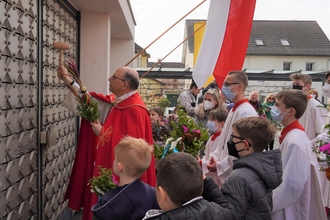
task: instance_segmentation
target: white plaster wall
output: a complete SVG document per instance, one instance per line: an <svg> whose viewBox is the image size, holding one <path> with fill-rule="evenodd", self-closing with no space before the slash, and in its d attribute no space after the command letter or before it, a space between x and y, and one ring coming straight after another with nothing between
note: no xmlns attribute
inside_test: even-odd
<svg viewBox="0 0 330 220"><path fill-rule="evenodd" d="M98 93L108 93L108 87L109 87L107 79L109 78L110 74L110 53L111 19L108 14L99 14L95 13L81 12L81 37L80 60L80 66L81 78L84 84L89 91L94 91Z"/></svg>
<svg viewBox="0 0 330 220"><path fill-rule="evenodd" d="M310 57L306 56L306 57L284 56L277 56L279 57L271 56L246 56L245 59L242 70L243 69L249 69L253 70L259 69L263 70L272 69L279 70L283 70L283 62L291 62L292 64L291 70L305 70L306 66L306 63L309 62L315 63L315 71L324 71L328 70L328 64L330 57Z"/></svg>
<svg viewBox="0 0 330 220"><path fill-rule="evenodd" d="M115 71L115 70L122 66L126 65L135 55L134 50L134 39L117 39L113 38L112 40L111 38L111 43L110 48L111 46L110 53L111 59L110 66L111 76ZM133 67L134 62L132 62L127 66Z"/></svg>
<svg viewBox="0 0 330 220"><path fill-rule="evenodd" d="M194 68L194 64L193 62L194 58L193 54L194 55L193 53L187 53L185 59L185 65L187 69L189 67Z"/></svg>

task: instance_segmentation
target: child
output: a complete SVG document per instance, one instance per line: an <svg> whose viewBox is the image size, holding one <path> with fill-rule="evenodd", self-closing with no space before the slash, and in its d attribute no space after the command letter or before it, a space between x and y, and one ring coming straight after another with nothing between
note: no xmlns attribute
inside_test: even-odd
<svg viewBox="0 0 330 220"><path fill-rule="evenodd" d="M232 219L271 219L272 205L272 190L279 186L282 181L282 173L281 154L280 150L276 150L264 152L263 151L274 137L276 129L268 120L260 117L247 117L239 120L234 123L232 127L232 134L227 144L229 155L239 159L234 160L233 170L229 176L224 182L220 191L215 191L213 187L209 187L213 180L207 177L205 181L203 196L206 200L217 202L216 200L224 197L227 201L231 210L232 215ZM214 193L218 193L218 197L214 199Z"/></svg>
<svg viewBox="0 0 330 220"><path fill-rule="evenodd" d="M326 219L325 212L320 190L318 165L316 157L312 152L312 145L305 132L303 127L299 124L298 120L304 113L308 102L308 98L306 94L300 90L281 90L276 96L276 104L272 107L271 112L272 118L284 126L279 140L280 144L279 148L282 152L283 168L283 183L273 191L273 220L303 220L318 219L322 220Z"/></svg>
<svg viewBox="0 0 330 220"><path fill-rule="evenodd" d="M199 160L200 163L202 167L203 174L212 177L218 186L221 187L221 183L218 177L215 172L209 172L207 165L209 161L211 158L211 153L216 150L219 145L218 141L221 140L218 138L220 135L223 127L228 114L226 110L218 109L216 110L212 110L209 115L209 120L207 123L207 127L210 133L212 133L211 137L209 139L206 144L205 153L204 151L205 154L202 159L203 160Z"/></svg>
<svg viewBox="0 0 330 220"><path fill-rule="evenodd" d="M147 144L144 140L127 136L123 138L115 148L114 151L115 155L115 159L113 163L113 172L120 177L120 186L107 192L100 198L99 202L92 207L93 214L100 220L117 219L128 219L132 220L134 219L138 220L142 219L147 211L153 208L158 208L155 192L156 189L140 181L140 177L147 169L151 163L152 151L152 147Z"/></svg>
<svg viewBox="0 0 330 220"><path fill-rule="evenodd" d="M161 122L164 116L164 112L161 108L157 107L153 107L155 108L151 108L149 111L150 117L151 122L153 123L157 122Z"/></svg>
<svg viewBox="0 0 330 220"><path fill-rule="evenodd" d="M151 210L147 212L145 218L149 220L154 219L206 219L211 220L220 219L219 217L222 213L222 208L217 204L208 202L201 197L201 195L203 188L203 177L200 165L192 155L182 152L168 155L157 163L157 181L156 194L158 203L162 210Z"/></svg>

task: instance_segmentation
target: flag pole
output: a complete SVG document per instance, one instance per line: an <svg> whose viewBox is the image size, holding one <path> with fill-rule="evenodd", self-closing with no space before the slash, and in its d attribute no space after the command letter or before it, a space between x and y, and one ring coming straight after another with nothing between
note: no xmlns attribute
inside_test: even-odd
<svg viewBox="0 0 330 220"><path fill-rule="evenodd" d="M158 62L154 64L154 66L141 76L140 79L141 79L146 75L160 63L161 63L162 59L163 60L175 50L186 41L198 31L207 24L205 23L204 23L186 38L173 49L164 57L160 60L158 60Z"/></svg>
<svg viewBox="0 0 330 220"><path fill-rule="evenodd" d="M129 62L124 65L127 66L134 60L142 53L154 43L166 33L177 24L183 19L187 16L193 11L205 2L207 0L204 0L201 2L186 14L176 22L164 32L153 41L146 47L133 57Z"/></svg>

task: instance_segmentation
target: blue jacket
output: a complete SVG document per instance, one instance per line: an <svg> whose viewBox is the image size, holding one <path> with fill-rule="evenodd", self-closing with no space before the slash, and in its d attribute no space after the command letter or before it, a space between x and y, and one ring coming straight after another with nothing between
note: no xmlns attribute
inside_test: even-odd
<svg viewBox="0 0 330 220"><path fill-rule="evenodd" d="M107 220L111 219L122 220L141 220L145 215L148 210L153 209L159 209L159 207L156 198L155 189L147 184L143 183L139 178L133 182L129 184L122 186L116 188L109 191L102 196L97 204L95 204L92 208L93 213L96 218L100 220Z"/></svg>

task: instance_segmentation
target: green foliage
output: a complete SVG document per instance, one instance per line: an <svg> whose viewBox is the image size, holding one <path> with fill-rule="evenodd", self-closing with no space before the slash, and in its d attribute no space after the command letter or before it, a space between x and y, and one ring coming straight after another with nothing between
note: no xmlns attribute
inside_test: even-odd
<svg viewBox="0 0 330 220"><path fill-rule="evenodd" d="M171 103L170 102L166 97L162 97L159 102L158 106L162 109L165 110L165 108L170 106Z"/></svg>
<svg viewBox="0 0 330 220"><path fill-rule="evenodd" d="M155 144L154 147L154 154L156 159L159 160L161 159L164 153L165 147L165 146ZM166 156L171 153L173 153L173 150L169 150L165 155Z"/></svg>
<svg viewBox="0 0 330 220"><path fill-rule="evenodd" d="M263 116L265 113L264 109L262 108L263 107L259 108L255 111L257 112L259 116Z"/></svg>
<svg viewBox="0 0 330 220"><path fill-rule="evenodd" d="M90 179L89 180L89 184L91 188L92 191L98 195L96 196L101 196L108 191L117 187L118 186L118 182L114 179L114 177L113 173L111 169L104 168L101 166L99 166L99 175Z"/></svg>
<svg viewBox="0 0 330 220"><path fill-rule="evenodd" d="M92 97L90 100L90 103L86 104L85 102L81 102L81 104L77 106L77 109L79 113L79 116L88 121L93 122L97 120L99 116L98 108L98 104Z"/></svg>

